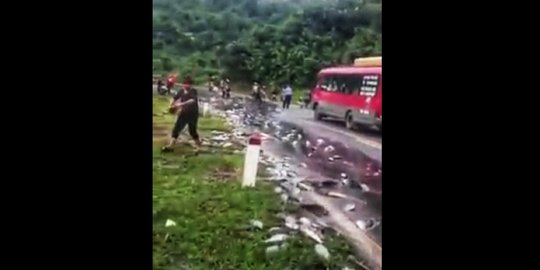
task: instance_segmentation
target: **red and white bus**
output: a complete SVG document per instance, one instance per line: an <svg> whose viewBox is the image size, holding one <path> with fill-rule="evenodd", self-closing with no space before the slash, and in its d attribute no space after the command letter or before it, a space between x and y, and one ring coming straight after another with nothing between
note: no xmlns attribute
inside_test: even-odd
<svg viewBox="0 0 540 270"><path fill-rule="evenodd" d="M317 82L311 93L311 101L315 119L320 120L325 117L330 117L344 120L348 129L352 129L357 125L374 126L382 130L382 58L379 57L375 58L366 58L356 59L354 66L324 68L318 73Z"/></svg>

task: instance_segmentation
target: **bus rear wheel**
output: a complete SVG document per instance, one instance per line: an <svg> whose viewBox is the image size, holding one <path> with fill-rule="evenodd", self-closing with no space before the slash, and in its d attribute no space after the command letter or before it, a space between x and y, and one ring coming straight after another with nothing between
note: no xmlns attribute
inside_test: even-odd
<svg viewBox="0 0 540 270"><path fill-rule="evenodd" d="M319 111L318 106L318 104L314 104L314 110L313 108L314 114L314 119L317 120L322 120L323 116Z"/></svg>

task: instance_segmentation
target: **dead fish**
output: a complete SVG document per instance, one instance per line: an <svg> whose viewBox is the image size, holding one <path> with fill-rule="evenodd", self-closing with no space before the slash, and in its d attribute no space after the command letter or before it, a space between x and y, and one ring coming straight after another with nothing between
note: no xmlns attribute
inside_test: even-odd
<svg viewBox="0 0 540 270"><path fill-rule="evenodd" d="M335 150L335 148L331 145L328 146L324 148L324 152L330 152Z"/></svg>
<svg viewBox="0 0 540 270"><path fill-rule="evenodd" d="M323 242L321 238L313 231L309 229L305 226L304 226L300 228L300 230L303 234L320 244Z"/></svg>
<svg viewBox="0 0 540 270"><path fill-rule="evenodd" d="M364 221L360 220L359 220L355 222L356 226L362 230L365 231L366 229L366 223Z"/></svg>
<svg viewBox="0 0 540 270"><path fill-rule="evenodd" d="M305 143L306 147L310 147L311 143L310 141L306 141Z"/></svg>
<svg viewBox="0 0 540 270"><path fill-rule="evenodd" d="M222 145L224 146L221 147L226 148L231 147L233 144L229 142L228 142Z"/></svg>
<svg viewBox="0 0 540 270"><path fill-rule="evenodd" d="M344 194L336 192L331 191L326 194L331 197L342 198L346 198L348 197Z"/></svg>
<svg viewBox="0 0 540 270"><path fill-rule="evenodd" d="M362 190L362 191L367 192L371 191L370 190L369 186L365 185L367 184L361 183L360 186Z"/></svg>
<svg viewBox="0 0 540 270"><path fill-rule="evenodd" d="M353 203L349 203L345 205L343 209L343 210L347 212L350 211L354 211L355 209L355 204Z"/></svg>
<svg viewBox="0 0 540 270"><path fill-rule="evenodd" d="M292 216L289 216L285 217L285 227L286 227L293 230L297 230L299 227L297 223L297 219Z"/></svg>
<svg viewBox="0 0 540 270"><path fill-rule="evenodd" d="M279 227L273 227L269 229L268 232L273 234L274 233L278 234L282 234L286 233L286 229Z"/></svg>
<svg viewBox="0 0 540 270"><path fill-rule="evenodd" d="M320 145L324 143L324 140L320 138L318 138L317 141L317 145Z"/></svg>
<svg viewBox="0 0 540 270"><path fill-rule="evenodd" d="M334 161L334 158L332 157L328 157L329 162L330 161Z"/></svg>
<svg viewBox="0 0 540 270"><path fill-rule="evenodd" d="M296 146L298 144L298 140L297 142L296 140L292 142L292 146Z"/></svg>
<svg viewBox="0 0 540 270"><path fill-rule="evenodd" d="M301 217L299 220L299 222L303 225L309 225L307 226L311 225L311 221L306 217Z"/></svg>
<svg viewBox="0 0 540 270"><path fill-rule="evenodd" d="M313 189L314 188L306 184L302 183L298 183L298 187L306 191L312 191Z"/></svg>
<svg viewBox="0 0 540 270"><path fill-rule="evenodd" d="M286 248L287 246L286 242L281 245L274 245L266 248L266 255L271 255L277 252Z"/></svg>
<svg viewBox="0 0 540 270"><path fill-rule="evenodd" d="M250 225L255 228L262 229L263 229L263 223L261 221L257 220L250 220Z"/></svg>
<svg viewBox="0 0 540 270"><path fill-rule="evenodd" d="M286 224L287 223L297 223L297 221L295 217L290 215L286 216L284 219Z"/></svg>
<svg viewBox="0 0 540 270"><path fill-rule="evenodd" d="M347 179L348 177L346 173L341 173L341 178L343 179Z"/></svg>
<svg viewBox="0 0 540 270"><path fill-rule="evenodd" d="M343 158L339 155L334 155L333 158L335 160L339 160Z"/></svg>
<svg viewBox="0 0 540 270"><path fill-rule="evenodd" d="M283 219L285 220L287 217L288 216L284 213L278 213L274 216L276 216L276 218Z"/></svg>
<svg viewBox="0 0 540 270"><path fill-rule="evenodd" d="M283 191L284 190L280 187L275 187L274 192L277 193L282 193Z"/></svg>
<svg viewBox="0 0 540 270"><path fill-rule="evenodd" d="M315 251L317 255L326 260L329 260L330 256L330 254L328 250L325 246L321 244L317 244L316 246L315 244Z"/></svg>
<svg viewBox="0 0 540 270"><path fill-rule="evenodd" d="M169 227L178 225L175 223L177 222L172 221L174 220L167 219L165 223L165 227Z"/></svg>

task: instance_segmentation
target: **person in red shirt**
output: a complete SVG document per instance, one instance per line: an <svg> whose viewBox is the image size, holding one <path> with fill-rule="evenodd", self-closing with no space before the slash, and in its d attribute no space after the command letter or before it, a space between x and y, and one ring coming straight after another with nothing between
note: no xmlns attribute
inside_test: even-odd
<svg viewBox="0 0 540 270"><path fill-rule="evenodd" d="M174 75L170 75L167 80L167 90L168 94L171 94L171 89L173 89L176 83L176 74L172 74Z"/></svg>

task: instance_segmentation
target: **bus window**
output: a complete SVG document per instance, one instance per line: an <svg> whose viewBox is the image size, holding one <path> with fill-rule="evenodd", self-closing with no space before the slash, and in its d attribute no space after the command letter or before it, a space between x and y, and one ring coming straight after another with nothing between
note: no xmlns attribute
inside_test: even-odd
<svg viewBox="0 0 540 270"><path fill-rule="evenodd" d="M325 77L320 78L317 84L317 88L321 89L328 92L331 87L332 82L330 77L325 76Z"/></svg>
<svg viewBox="0 0 540 270"><path fill-rule="evenodd" d="M357 93L358 89L359 89L361 80L358 76L359 75L343 75L338 78L338 80L340 87L340 92L344 94L351 95L354 93Z"/></svg>

